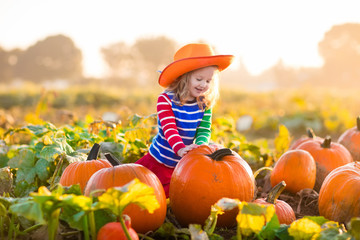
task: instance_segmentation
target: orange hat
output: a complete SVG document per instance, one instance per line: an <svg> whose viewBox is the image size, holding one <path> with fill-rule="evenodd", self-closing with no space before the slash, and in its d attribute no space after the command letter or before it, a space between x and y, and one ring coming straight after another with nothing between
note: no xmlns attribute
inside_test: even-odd
<svg viewBox="0 0 360 240"><path fill-rule="evenodd" d="M234 56L232 55L215 55L213 50L210 45L206 44L187 44L181 48L175 53L174 57L174 61L167 66L161 73L159 77L159 84L163 87L167 87L176 79L180 76L190 71L204 67L215 65L218 66L219 72L225 69L232 63Z"/></svg>

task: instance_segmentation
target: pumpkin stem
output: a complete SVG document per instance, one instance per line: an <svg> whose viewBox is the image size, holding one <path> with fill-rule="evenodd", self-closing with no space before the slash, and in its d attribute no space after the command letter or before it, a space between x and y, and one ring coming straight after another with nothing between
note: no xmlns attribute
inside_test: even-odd
<svg viewBox="0 0 360 240"><path fill-rule="evenodd" d="M286 185L285 181L282 181L279 183L270 190L266 199L266 202L273 204L277 203L276 202L276 201L284 189L285 189Z"/></svg>
<svg viewBox="0 0 360 240"><path fill-rule="evenodd" d="M268 170L271 171L274 169L270 167L262 167L260 168L254 172L254 178L256 178L259 174L261 172L264 170Z"/></svg>
<svg viewBox="0 0 360 240"><path fill-rule="evenodd" d="M114 167L121 164L119 160L113 156L112 155L111 153L106 153L104 154L106 158L109 162L110 162L113 167Z"/></svg>
<svg viewBox="0 0 360 240"><path fill-rule="evenodd" d="M357 119L357 130L360 131L360 116L358 116Z"/></svg>
<svg viewBox="0 0 360 240"><path fill-rule="evenodd" d="M99 157L98 156L100 149L100 145L98 143L94 143L93 147L91 149L89 155L88 153L87 161L94 160L95 160Z"/></svg>
<svg viewBox="0 0 360 240"><path fill-rule="evenodd" d="M308 137L314 139L316 136L312 128L308 128L307 131L307 133Z"/></svg>
<svg viewBox="0 0 360 240"><path fill-rule="evenodd" d="M223 157L231 155L233 155L233 154L232 150L231 150L227 148L224 148L220 149L216 151L211 154L207 155L208 156L214 160L219 161L221 161Z"/></svg>
<svg viewBox="0 0 360 240"><path fill-rule="evenodd" d="M326 136L326 137L321 145L322 148L331 148L331 137L330 136Z"/></svg>

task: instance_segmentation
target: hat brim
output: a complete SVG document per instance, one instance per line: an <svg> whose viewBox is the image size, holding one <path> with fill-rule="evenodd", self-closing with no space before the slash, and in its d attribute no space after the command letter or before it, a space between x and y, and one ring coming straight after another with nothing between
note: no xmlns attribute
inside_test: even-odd
<svg viewBox="0 0 360 240"><path fill-rule="evenodd" d="M201 68L214 65L218 66L219 71L226 69L232 62L235 56L231 55L214 55L216 56L199 57L187 58L178 60L173 62L166 67L161 73L159 77L159 84L163 87L167 87L180 76L188 72Z"/></svg>

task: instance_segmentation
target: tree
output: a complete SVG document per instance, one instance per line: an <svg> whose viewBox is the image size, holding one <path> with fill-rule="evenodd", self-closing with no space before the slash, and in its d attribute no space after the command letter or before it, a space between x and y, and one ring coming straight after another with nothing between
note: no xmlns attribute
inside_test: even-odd
<svg viewBox="0 0 360 240"><path fill-rule="evenodd" d="M158 71L163 69L165 65L172 61L172 58L176 50L176 42L163 36L158 37L138 39L134 44L130 46L123 42L116 43L103 48L101 50L104 59L110 69L112 77L119 78L123 84L132 85L146 85L150 86L155 82L159 75Z"/></svg>
<svg viewBox="0 0 360 240"><path fill-rule="evenodd" d="M110 45L106 47L101 48L101 52L103 57L109 68L111 77L118 78L120 77L125 78L129 78L135 74L135 68L136 56L134 55L130 46L124 42L119 42Z"/></svg>
<svg viewBox="0 0 360 240"><path fill-rule="evenodd" d="M76 47L74 43L70 38L63 35L49 36L46 39L42 40L31 46L19 56L17 65L16 66L16 75L21 78L39 82L46 80L51 80L60 78L65 79L70 79L70 80L78 78L82 76L82 52Z"/></svg>
<svg viewBox="0 0 360 240"><path fill-rule="evenodd" d="M6 82L12 79L12 67L10 63L9 62L9 53L0 47L0 82Z"/></svg>
<svg viewBox="0 0 360 240"><path fill-rule="evenodd" d="M14 79L15 76L14 69L18 61L19 54L20 55L21 55L23 51L19 49L14 49L10 51L3 50L0 46L0 82L8 82Z"/></svg>
<svg viewBox="0 0 360 240"><path fill-rule="evenodd" d="M323 79L327 82L325 83L334 85L339 83L343 86L351 87L355 84L359 84L360 74L360 24L350 23L339 25L333 26L329 31L325 33L323 40L318 45L319 52L324 61L323 70Z"/></svg>

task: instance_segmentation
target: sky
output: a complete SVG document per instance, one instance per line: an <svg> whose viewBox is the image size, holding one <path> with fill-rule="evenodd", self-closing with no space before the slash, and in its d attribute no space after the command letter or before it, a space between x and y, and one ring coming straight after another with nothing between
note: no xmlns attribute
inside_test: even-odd
<svg viewBox="0 0 360 240"><path fill-rule="evenodd" d="M148 37L166 36L178 42L180 46L192 42L205 41L215 47L217 54L231 54L235 55L237 62L242 62L251 74L256 75L271 67L281 60L284 65L292 67L318 67L322 65L322 59L318 53L318 44L323 38L325 33L330 30L332 26L348 23L360 23L360 0L354 0L184 0L178 1L166 0L0 0L0 47L9 50L15 48L25 49L40 40L52 35L63 34L71 38L77 47L82 50L83 55L84 75L89 76L100 77L106 73L106 68L101 56L100 48L119 42L125 42L131 44L139 38Z"/></svg>

